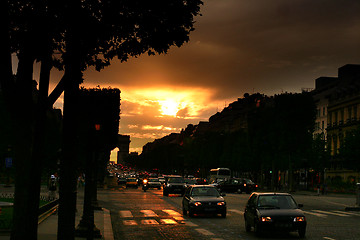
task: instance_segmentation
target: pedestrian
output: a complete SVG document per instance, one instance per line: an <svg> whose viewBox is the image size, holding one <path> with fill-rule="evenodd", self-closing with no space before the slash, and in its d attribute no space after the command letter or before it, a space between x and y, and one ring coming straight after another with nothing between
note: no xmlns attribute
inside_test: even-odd
<svg viewBox="0 0 360 240"><path fill-rule="evenodd" d="M320 184L318 184L317 187L317 194L319 197L320 193Z"/></svg>
<svg viewBox="0 0 360 240"><path fill-rule="evenodd" d="M56 175L51 175L51 177L50 177L48 186L49 192L49 198L50 200L54 200L56 198L57 184L57 180L55 176Z"/></svg>

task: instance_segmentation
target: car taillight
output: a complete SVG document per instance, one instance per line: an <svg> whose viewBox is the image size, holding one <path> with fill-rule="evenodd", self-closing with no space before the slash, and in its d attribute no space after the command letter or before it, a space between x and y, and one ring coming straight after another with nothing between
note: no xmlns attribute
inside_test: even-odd
<svg viewBox="0 0 360 240"><path fill-rule="evenodd" d="M272 221L271 217L262 217L260 218L261 222L272 222Z"/></svg>
<svg viewBox="0 0 360 240"><path fill-rule="evenodd" d="M296 222L302 222L306 221L305 217L295 217L293 221Z"/></svg>

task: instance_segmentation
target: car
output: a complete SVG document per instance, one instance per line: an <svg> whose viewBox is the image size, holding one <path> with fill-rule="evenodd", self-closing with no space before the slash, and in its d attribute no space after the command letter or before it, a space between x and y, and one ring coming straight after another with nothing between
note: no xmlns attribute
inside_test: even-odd
<svg viewBox="0 0 360 240"><path fill-rule="evenodd" d="M197 183L196 179L192 178L187 178L183 179L185 180L187 186L194 185L198 184Z"/></svg>
<svg viewBox="0 0 360 240"><path fill-rule="evenodd" d="M119 176L117 181L119 186L120 185L126 184L127 180L125 177Z"/></svg>
<svg viewBox="0 0 360 240"><path fill-rule="evenodd" d="M126 183L126 188L130 188L130 187L134 188L138 188L138 182L136 178L129 177L131 178L127 178Z"/></svg>
<svg viewBox="0 0 360 240"><path fill-rule="evenodd" d="M181 196L183 196L186 188L186 184L183 178L183 177L175 175L171 176L168 176L167 180L163 187L163 194L164 196L168 196L170 194L181 194Z"/></svg>
<svg viewBox="0 0 360 240"><path fill-rule="evenodd" d="M254 192L250 196L245 208L244 214L245 224L245 230L250 233L252 226L256 235L260 235L265 231L281 231L290 232L297 231L301 239L305 237L307 222L303 211L300 208L304 206L301 204L297 204L292 195L285 193L263 193Z"/></svg>
<svg viewBox="0 0 360 240"><path fill-rule="evenodd" d="M250 193L257 190L258 186L258 185L253 182L252 180L244 178L230 178L230 179L216 183L212 184L218 188L220 192L236 192L241 193L245 192L249 194Z"/></svg>
<svg viewBox="0 0 360 240"><path fill-rule="evenodd" d="M147 184L148 184L148 188L156 188L160 190L161 188L161 184L158 178L149 178Z"/></svg>
<svg viewBox="0 0 360 240"><path fill-rule="evenodd" d="M187 215L187 212L191 218L196 214L202 213L205 214L220 214L225 219L227 212L226 202L224 198L225 194L221 194L216 187L209 185L192 185L187 188L182 200L182 205L183 215Z"/></svg>

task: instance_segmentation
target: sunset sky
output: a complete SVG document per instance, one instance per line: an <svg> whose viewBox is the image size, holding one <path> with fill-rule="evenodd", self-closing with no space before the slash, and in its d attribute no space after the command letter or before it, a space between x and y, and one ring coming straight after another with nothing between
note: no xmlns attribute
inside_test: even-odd
<svg viewBox="0 0 360 240"><path fill-rule="evenodd" d="M124 64L114 60L111 66L99 72L89 68L85 73L84 87L112 87L121 89L121 109L120 134L131 135L130 151L141 152L144 144L186 127L189 123L196 124L207 119L244 94L258 92L270 95L283 92L300 92L302 88L313 88L315 79L321 76L337 76L337 68L349 63L360 64L360 1L355 0L214 0L205 0L201 10L202 16L196 17L195 30L190 36L190 42L185 44L180 48L172 47L167 55L145 56L131 59ZM54 72L52 79L53 88L62 74ZM61 98L55 105L61 107Z"/></svg>

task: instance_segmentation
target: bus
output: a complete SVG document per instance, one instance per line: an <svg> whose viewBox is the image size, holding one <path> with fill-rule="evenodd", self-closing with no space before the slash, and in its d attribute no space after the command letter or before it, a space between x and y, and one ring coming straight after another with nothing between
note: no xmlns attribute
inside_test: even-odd
<svg viewBox="0 0 360 240"><path fill-rule="evenodd" d="M229 168L218 168L214 169L211 169L210 172L210 176L209 183L214 183L218 182L222 180L229 179L231 176L231 172Z"/></svg>

